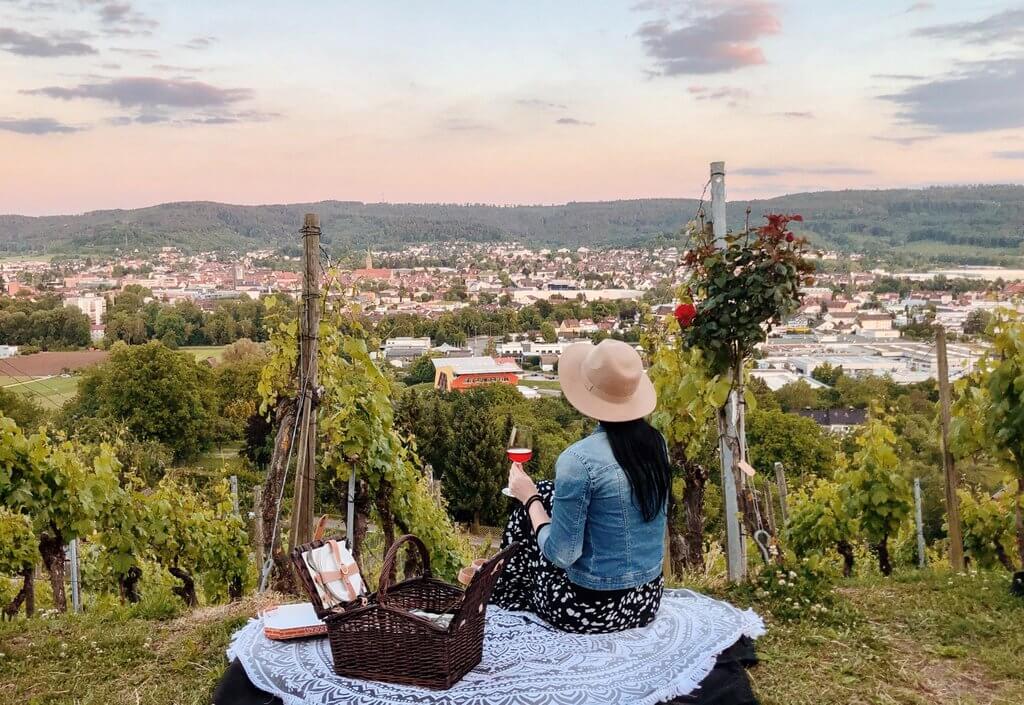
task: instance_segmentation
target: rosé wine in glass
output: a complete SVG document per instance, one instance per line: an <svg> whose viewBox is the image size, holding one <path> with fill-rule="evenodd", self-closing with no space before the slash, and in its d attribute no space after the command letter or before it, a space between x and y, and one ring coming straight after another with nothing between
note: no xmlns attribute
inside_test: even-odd
<svg viewBox="0 0 1024 705"><path fill-rule="evenodd" d="M517 447L507 449L507 454L510 461L524 464L532 458L532 449L528 448Z"/></svg>

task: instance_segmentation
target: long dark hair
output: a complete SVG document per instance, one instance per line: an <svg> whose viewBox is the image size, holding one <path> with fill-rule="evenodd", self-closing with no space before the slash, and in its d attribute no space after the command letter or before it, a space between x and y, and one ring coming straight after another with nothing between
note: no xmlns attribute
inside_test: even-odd
<svg viewBox="0 0 1024 705"><path fill-rule="evenodd" d="M624 422L602 422L602 426L606 432L615 458L626 474L632 490L633 500L640 510L646 522L650 522L663 510L671 484L671 471L665 442L661 434L643 418Z"/></svg>

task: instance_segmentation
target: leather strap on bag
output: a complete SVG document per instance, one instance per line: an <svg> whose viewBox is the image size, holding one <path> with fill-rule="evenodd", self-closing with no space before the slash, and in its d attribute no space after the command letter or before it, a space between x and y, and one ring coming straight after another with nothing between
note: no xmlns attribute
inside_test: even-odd
<svg viewBox="0 0 1024 705"><path fill-rule="evenodd" d="M311 564L314 569L311 576L315 584L322 588L325 593L337 602L349 602L360 596L352 580L352 576L359 575L358 565L354 562L344 563L340 546L337 541L332 540L324 543L329 549L338 568L334 570L323 570L311 551L309 555ZM341 581L345 588L346 594L341 596L332 588L331 583Z"/></svg>
<svg viewBox="0 0 1024 705"><path fill-rule="evenodd" d="M348 564L344 564L339 542L335 540L330 540L325 544L329 546L334 557L336 565L339 565L339 570L328 572L335 577L327 578L325 575L325 580L332 581L339 580L345 585L348 594L348 598L341 598L330 590L330 587L325 584L325 588L332 593L336 599L340 599L343 601L350 601L359 596L356 588L352 582L350 576L359 573L358 565L354 562Z"/></svg>

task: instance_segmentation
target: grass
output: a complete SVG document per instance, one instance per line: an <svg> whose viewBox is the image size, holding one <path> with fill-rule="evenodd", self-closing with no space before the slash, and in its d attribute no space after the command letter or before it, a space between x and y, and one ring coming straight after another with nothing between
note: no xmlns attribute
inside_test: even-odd
<svg viewBox="0 0 1024 705"><path fill-rule="evenodd" d="M187 346L179 348L181 351L190 353L194 355L196 360L199 361L212 357L219 362L222 358L224 350L226 346Z"/></svg>
<svg viewBox="0 0 1024 705"><path fill-rule="evenodd" d="M58 409L77 393L78 378L74 375L67 377L59 375L42 379L36 378L29 380L22 378L6 377L0 376L0 386L6 387L9 391L29 397L45 409L52 410Z"/></svg>
<svg viewBox="0 0 1024 705"><path fill-rule="evenodd" d="M916 705L939 703L970 705L1010 705L1024 702L1024 600L1008 595L1009 579L1007 573L986 573L959 577L945 572L911 571L890 578L872 577L844 583L837 589L842 617L830 621L769 624L768 634L757 643L761 664L750 673L764 705L839 705L889 703Z"/></svg>
<svg viewBox="0 0 1024 705"><path fill-rule="evenodd" d="M192 467L204 470L216 475L228 475L239 472L245 469L245 463L239 452L242 446L240 442L225 444L207 452L192 463Z"/></svg>
<svg viewBox="0 0 1024 705"><path fill-rule="evenodd" d="M1024 600L1008 595L1009 577L1003 572L954 577L945 572L909 571L890 578L868 577L843 582L837 589L837 608L827 621L776 622L767 613L768 634L757 642L760 664L749 672L763 705L853 705L896 704L1007 705L1024 703ZM160 605L131 609L110 603L81 615L0 624L0 703L112 705L143 703L191 704L206 703L225 665L224 652L232 633L268 601L250 598L240 604L202 608L175 619L150 618L168 611Z"/></svg>
<svg viewBox="0 0 1024 705"><path fill-rule="evenodd" d="M258 608L252 600L240 604L201 609L172 620L145 619L137 611L113 605L78 615L0 624L0 703L100 705L135 705L139 703L167 703L197 705L209 703L212 690L225 665L224 651L232 635Z"/></svg>
<svg viewBox="0 0 1024 705"><path fill-rule="evenodd" d="M525 386L540 389L561 390L560 383L556 380L521 380L519 384Z"/></svg>

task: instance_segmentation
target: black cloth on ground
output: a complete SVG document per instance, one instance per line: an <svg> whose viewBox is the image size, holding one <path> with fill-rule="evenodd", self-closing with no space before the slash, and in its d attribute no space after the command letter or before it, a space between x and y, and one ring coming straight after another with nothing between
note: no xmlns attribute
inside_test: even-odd
<svg viewBox="0 0 1024 705"><path fill-rule="evenodd" d="M755 665L757 661L752 640L744 637L720 654L712 671L701 683L700 688L689 695L671 700L665 705L759 705L752 691L746 668ZM255 687L236 658L230 663L215 690L213 698L213 705L283 705L282 700Z"/></svg>

